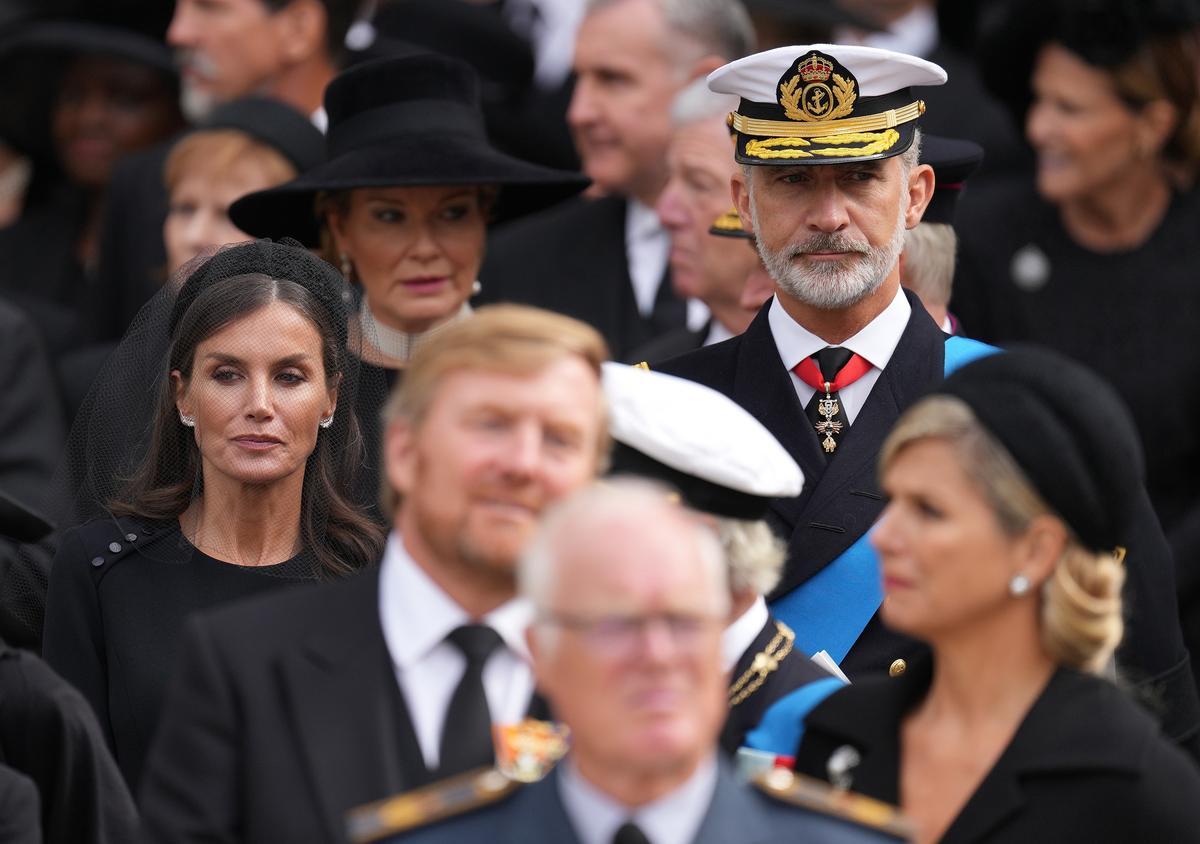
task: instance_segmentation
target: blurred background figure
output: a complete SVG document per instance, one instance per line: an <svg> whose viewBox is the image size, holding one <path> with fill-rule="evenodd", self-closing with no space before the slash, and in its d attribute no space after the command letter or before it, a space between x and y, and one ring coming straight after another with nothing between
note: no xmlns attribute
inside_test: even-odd
<svg viewBox="0 0 1200 844"><path fill-rule="evenodd" d="M671 114L673 128L667 152L668 179L655 208L670 237L670 282L678 295L703 302L711 315L707 323L698 330L680 327L635 350L628 360L656 362L742 333L758 310L743 307L740 300L746 277L758 259L748 250L729 248L731 244L708 234L712 221L730 206L729 180L737 169L726 118L737 106L737 98L711 92L703 79L694 81L675 98Z"/></svg>
<svg viewBox="0 0 1200 844"><path fill-rule="evenodd" d="M92 704L127 783L136 790L188 616L197 611L292 584L343 577L375 563L384 534L348 499L363 465L356 414L357 366L348 354L345 284L335 270L300 247L256 241L229 248L192 267L180 289L170 284L149 306L107 364L73 431L67 466L78 481L73 508L89 520L64 523L50 575L44 635L44 657ZM145 354L154 365L143 368L135 363Z"/></svg>
<svg viewBox="0 0 1200 844"><path fill-rule="evenodd" d="M760 790L738 781L715 744L726 715L726 676L721 663L721 633L731 606L721 548L709 526L669 500L667 488L626 478L586 488L558 507L520 560L520 591L536 613L526 635L539 685L555 713L571 730L571 750L545 778L526 786L475 790L495 772L480 772L474 780L452 782L351 815L350 832L354 841L481 844L485 842L583 842L715 844L809 840L843 844L895 841L892 809L874 803L871 820L855 823L818 789L806 805L790 799L789 785Z"/></svg>
<svg viewBox="0 0 1200 844"><path fill-rule="evenodd" d="M24 113L7 113L2 120L23 124L31 143L42 147L35 155L35 171L20 218L0 233L0 292L30 313L55 358L84 342L94 332L87 306L99 256L100 227L115 166L121 157L164 140L183 126L178 107L178 79L170 53L155 33L119 26L74 19L24 23L10 32L0 45L0 80L40 92Z"/></svg>
<svg viewBox="0 0 1200 844"><path fill-rule="evenodd" d="M944 2L933 0L839 0L846 9L874 23L874 29L865 31L852 25L835 27L832 43L877 47L922 57L944 68L949 78L944 86L920 88L917 93L927 102L928 110L922 121L923 129L934 134L971 140L984 148L986 155L980 178L996 176L1002 179L1028 168L1028 154L1021 142L1019 132L1008 117L999 101L983 84L975 57L946 39L941 30L942 7L978 6L977 0Z"/></svg>
<svg viewBox="0 0 1200 844"><path fill-rule="evenodd" d="M574 63L576 82L567 119L587 176L592 179L594 197L582 198L497 233L481 275L481 301L517 301L558 311L586 321L602 332L618 360L626 358L638 346L677 327L701 328L708 316L701 302L684 303L672 290L668 275L669 238L653 209L667 180L666 152L671 132L669 103L690 81L751 50L753 34L746 12L738 0L705 0L684 4L652 0L591 0L576 39Z"/></svg>
<svg viewBox="0 0 1200 844"><path fill-rule="evenodd" d="M181 105L190 119L204 124L221 104L253 95L278 100L309 118L322 131L326 123L322 102L324 90L345 59L345 37L361 3L355 0L178 0L165 35L181 71ZM115 174L102 236L97 284L101 291L153 291L162 278L166 257L160 233L167 214L167 196L162 183L163 167L172 145L165 143L123 162ZM98 339L118 340L126 326L115 321Z"/></svg>
<svg viewBox="0 0 1200 844"><path fill-rule="evenodd" d="M969 364L902 415L881 450L882 485L890 501L871 537L881 559L884 623L930 644L933 657L913 661L902 677L865 680L831 696L809 716L796 768L900 805L915 823L918 841L1017 843L1034 840L1195 841L1200 823L1200 776L1191 760L1163 739L1159 726L1113 682L1115 650L1123 634L1122 584L1139 576L1137 549L1124 546L1139 517L1142 463L1133 422L1114 390L1081 366L1048 351L1012 351Z"/></svg>
<svg viewBox="0 0 1200 844"><path fill-rule="evenodd" d="M1197 668L1200 651L1200 494L1195 480L1200 472L1200 393L1191 387L1200 379L1200 350L1193 335L1200 320L1200 293L1195 270L1200 258L1200 195L1182 179L1200 164L1200 68L1195 31L1200 12L1188 4L1076 0L1030 2L1013 5L981 44L990 80L1025 120L1026 134L1038 157L1035 178L993 190L973 191L962 207L957 227L963 244L953 307L968 335L992 342L1030 341L1046 345L1086 363L1115 386L1134 414L1147 460L1147 489L1175 553L1185 634Z"/></svg>
<svg viewBox="0 0 1200 844"><path fill-rule="evenodd" d="M958 321L948 310L956 265L957 239L954 228L954 212L968 177L975 171L983 158L983 149L973 142L924 134L919 162L933 166L935 178L934 194L918 225L905 231L905 245L900 257L900 280L902 285L916 294L935 322L948 334L959 333Z"/></svg>
<svg viewBox="0 0 1200 844"><path fill-rule="evenodd" d="M364 376L384 386L395 381L421 343L438 330L470 313L469 299L475 291L489 223L548 205L579 192L587 182L574 173L554 170L516 159L494 148L486 137L476 76L464 62L427 53L364 63L343 73L331 84L327 98L330 120L328 158L284 185L244 197L231 207L232 223L256 236L292 236L321 251L360 293L353 325L367 368ZM359 407L372 474L379 460L381 398L386 389L372 390L373 402ZM367 481L366 500L374 500L379 483Z"/></svg>

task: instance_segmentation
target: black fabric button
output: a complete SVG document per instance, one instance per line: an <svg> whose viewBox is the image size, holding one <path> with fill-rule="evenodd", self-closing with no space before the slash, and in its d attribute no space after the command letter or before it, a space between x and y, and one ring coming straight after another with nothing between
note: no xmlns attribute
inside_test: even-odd
<svg viewBox="0 0 1200 844"><path fill-rule="evenodd" d="M120 552L122 549L122 545L118 542L115 541L109 544L108 548L111 552L116 553Z"/></svg>
<svg viewBox="0 0 1200 844"><path fill-rule="evenodd" d="M97 556L93 558L90 562L93 567L101 567L105 562L105 558Z"/></svg>

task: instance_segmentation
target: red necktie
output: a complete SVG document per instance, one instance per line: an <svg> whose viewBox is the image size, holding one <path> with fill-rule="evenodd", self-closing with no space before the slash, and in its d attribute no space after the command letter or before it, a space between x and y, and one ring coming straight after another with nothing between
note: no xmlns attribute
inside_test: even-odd
<svg viewBox="0 0 1200 844"><path fill-rule="evenodd" d="M806 414L814 426L826 456L831 455L836 449L843 431L849 427L849 421L841 406L839 391L857 380L873 368L871 363L861 356L841 347L826 347L812 356L801 361L792 371L805 383L816 391L806 407Z"/></svg>

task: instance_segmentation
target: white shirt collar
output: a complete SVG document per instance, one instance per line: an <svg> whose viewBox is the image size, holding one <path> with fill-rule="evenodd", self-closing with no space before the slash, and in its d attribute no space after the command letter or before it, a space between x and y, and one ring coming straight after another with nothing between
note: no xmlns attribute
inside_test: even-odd
<svg viewBox="0 0 1200 844"><path fill-rule="evenodd" d="M718 769L715 753L705 760L685 783L667 795L635 809L625 807L584 779L575 766L570 756L559 766L558 789L566 812L582 844L610 844L617 830L626 821L634 821L653 844L688 844L694 840L707 813L716 789Z"/></svg>
<svg viewBox="0 0 1200 844"><path fill-rule="evenodd" d="M319 107L309 115L310 122L323 134L326 134L328 130L328 115L323 105Z"/></svg>
<svg viewBox="0 0 1200 844"><path fill-rule="evenodd" d="M902 290L899 286L891 303L867 325L840 345L863 357L879 370L886 368L907 325L912 308ZM772 302L768 315L769 325L783 364L789 372L804 359L829 345L823 340L792 319L783 308L776 296Z"/></svg>
<svg viewBox="0 0 1200 844"><path fill-rule="evenodd" d="M705 346L711 345L731 338L735 335L716 318L713 318L706 336L703 342Z"/></svg>
<svg viewBox="0 0 1200 844"><path fill-rule="evenodd" d="M387 648L398 668L402 670L409 668L440 644L456 628L472 621L466 611L441 589L411 557L397 532L389 533L381 565L380 582L380 603L381 623ZM525 631L533 617L532 605L520 598L514 598L487 614L480 621L496 630L508 648L528 661Z"/></svg>
<svg viewBox="0 0 1200 844"><path fill-rule="evenodd" d="M721 643L722 657L722 664L725 671L732 671L743 654L749 649L770 618L765 599L760 595L749 608L723 631Z"/></svg>
<svg viewBox="0 0 1200 844"><path fill-rule="evenodd" d="M654 208L643 203L631 197L627 199L626 227L626 241L637 241L654 240L666 236L666 231Z"/></svg>

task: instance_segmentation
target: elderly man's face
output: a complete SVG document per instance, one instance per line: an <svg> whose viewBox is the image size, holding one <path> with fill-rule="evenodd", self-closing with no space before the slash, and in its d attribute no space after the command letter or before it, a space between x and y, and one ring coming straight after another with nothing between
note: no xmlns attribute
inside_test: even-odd
<svg viewBox="0 0 1200 844"><path fill-rule="evenodd" d="M721 668L720 637L728 601L722 578L702 575L693 530L681 513L606 523L602 519L583 526L558 542L557 579L545 611L555 638L531 638L539 681L558 717L571 726L574 758L586 776L590 766L664 775L689 767L712 750L727 711L727 679Z"/></svg>
<svg viewBox="0 0 1200 844"><path fill-rule="evenodd" d="M603 423L600 387L596 374L581 359L568 356L529 376L467 369L452 372L444 379L423 419L415 428L401 420L389 426L386 443L386 469L390 483L403 497L396 523L409 548L420 545L437 564L470 568L482 577L511 578L517 558L532 534L544 507L590 481L597 471Z"/></svg>
<svg viewBox="0 0 1200 844"><path fill-rule="evenodd" d="M674 131L668 151L669 180L657 204L658 215L671 235L670 265L672 282L679 294L708 302L714 299L736 304L747 275L757 261L757 256L724 238L708 234L712 222L729 208L729 181L737 169L729 133L722 119L713 118L684 124Z"/></svg>
<svg viewBox="0 0 1200 844"><path fill-rule="evenodd" d="M834 165L762 166L750 167L751 185L740 172L733 181L735 200L744 221L752 223L760 254L779 290L812 307L831 310L853 306L876 290L896 268L905 229L918 223L932 189L932 170L920 164L906 178L899 156L887 159Z"/></svg>
<svg viewBox="0 0 1200 844"><path fill-rule="evenodd" d="M658 4L649 0L624 0L586 16L577 35L574 67L577 79L567 118L586 173L604 192L653 199L665 179L665 153L671 130L667 105L687 79L673 63L666 23Z"/></svg>

